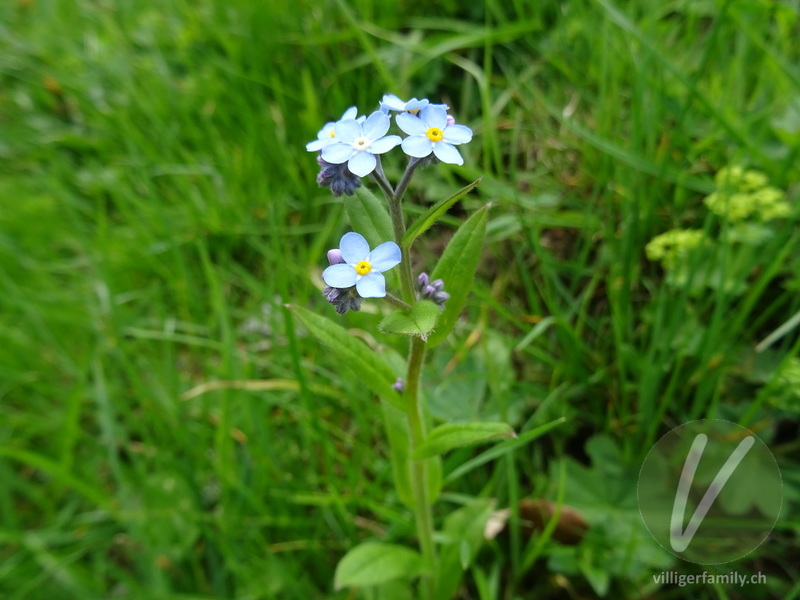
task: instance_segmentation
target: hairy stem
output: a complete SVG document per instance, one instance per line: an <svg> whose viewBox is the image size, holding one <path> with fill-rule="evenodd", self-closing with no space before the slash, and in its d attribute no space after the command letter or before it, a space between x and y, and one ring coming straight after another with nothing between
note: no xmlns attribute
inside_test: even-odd
<svg viewBox="0 0 800 600"><path fill-rule="evenodd" d="M411 158L407 166L406 170L401 179L394 194L398 202L401 202L407 188L416 169L423 160L419 158Z"/></svg>
<svg viewBox="0 0 800 600"><path fill-rule="evenodd" d="M386 293L384 299L391 304L395 306L404 310L409 310L413 307L400 299L392 295L393 294Z"/></svg>
<svg viewBox="0 0 800 600"><path fill-rule="evenodd" d="M428 472L426 459L411 461L411 481L414 500L415 519L421 552L426 564L430 566L433 573L437 573L437 558L433 538L433 525L432 508L428 492ZM423 410L419 395L420 375L426 349L425 342L415 336L411 342L406 383L406 408L411 434L410 450L412 454L426 439L426 429ZM425 576L422 581L424 599L433 600L434 578Z"/></svg>
<svg viewBox="0 0 800 600"><path fill-rule="evenodd" d="M381 161L379 156L376 156L376 167L371 174L372 178L374 179L381 190L386 197L388 201L395 197L395 193L391 185L385 175L383 170Z"/></svg>

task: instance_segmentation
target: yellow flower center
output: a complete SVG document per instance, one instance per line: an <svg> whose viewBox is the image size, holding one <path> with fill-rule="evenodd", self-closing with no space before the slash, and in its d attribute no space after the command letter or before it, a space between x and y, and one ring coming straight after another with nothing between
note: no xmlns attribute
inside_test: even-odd
<svg viewBox="0 0 800 600"><path fill-rule="evenodd" d="M372 271L372 267L369 261L363 260L356 264L355 269L358 274L363 276Z"/></svg>
<svg viewBox="0 0 800 600"><path fill-rule="evenodd" d="M333 128L332 128L329 135L331 138L335 138L335 132Z"/></svg>
<svg viewBox="0 0 800 600"><path fill-rule="evenodd" d="M436 127L432 127L427 130L426 135L430 141L435 142L441 141L443 138L443 131Z"/></svg>

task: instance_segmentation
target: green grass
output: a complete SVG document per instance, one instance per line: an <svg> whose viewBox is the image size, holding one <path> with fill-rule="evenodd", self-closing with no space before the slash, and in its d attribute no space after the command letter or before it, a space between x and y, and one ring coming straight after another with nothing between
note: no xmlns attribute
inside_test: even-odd
<svg viewBox="0 0 800 600"><path fill-rule="evenodd" d="M761 391L762 408L750 416L768 441L779 419L798 419L772 406L762 390L781 361L797 354L797 333L791 333L773 345L761 380L753 366L755 345L800 309L795 220L779 221L764 247L747 255L746 291L736 296L709 289L698 297L666 284L663 271L643 255L648 240L672 227L724 228L701 204L719 167L747 163L796 200L800 130L797 115L800 14L791 2L618 1L442 3L310 2L110 2L6 1L0 8L0 346L0 596L11 599L96 598L350 598L331 590L335 563L348 548L370 536L413 544L413 518L394 496L380 410L361 383L298 326L282 304L292 301L337 318L318 291L325 253L347 228L341 203L315 185L316 163L304 147L321 125L354 104L368 112L384 92L445 100L476 133L463 165L421 171L408 194L411 213L481 176L484 183L422 242L416 268L430 268L456 223L488 201L493 202L487 245L462 328L430 358L424 381L435 414L498 414L527 429L563 415L568 423L514 456L477 468L452 484L437 516L467 493L496 497L501 507L524 496L557 495L560 458L583 456L583 440L594 433L610 436L633 465L669 426L710 415L739 420ZM467 579L462 598L525 598L557 590L540 557L532 584L522 567L533 548L514 527L509 542L496 543ZM769 566L772 596L797 593L797 514L789 512L754 560ZM800 497L796 445L778 441L773 448L785 473L788 507ZM377 333L374 310L336 319L363 334L368 342L405 348ZM213 389L185 400L188 391L207 382L269 380L273 390ZM709 586L690 597L762 597L760 589L718 591ZM613 582L617 597L638 598L647 580ZM723 274L731 271L732 250L721 243L715 254ZM474 454L466 450L447 457L446 474ZM386 172L396 179L401 163L389 161ZM502 574L492 595L492 571ZM592 593L579 576L571 584Z"/></svg>

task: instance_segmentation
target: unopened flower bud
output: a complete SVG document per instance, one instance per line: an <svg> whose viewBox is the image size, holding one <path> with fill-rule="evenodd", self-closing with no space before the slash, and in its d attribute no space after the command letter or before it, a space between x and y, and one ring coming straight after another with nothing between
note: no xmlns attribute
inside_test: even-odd
<svg viewBox="0 0 800 600"><path fill-rule="evenodd" d="M342 256L340 249L332 249L327 252L327 258L330 265L346 263Z"/></svg>
<svg viewBox="0 0 800 600"><path fill-rule="evenodd" d="M444 291L444 283L442 279L437 279L431 282L428 275L423 272L417 277L417 287L418 297L423 300L430 300L439 306L443 308L445 303L450 297L448 293Z"/></svg>

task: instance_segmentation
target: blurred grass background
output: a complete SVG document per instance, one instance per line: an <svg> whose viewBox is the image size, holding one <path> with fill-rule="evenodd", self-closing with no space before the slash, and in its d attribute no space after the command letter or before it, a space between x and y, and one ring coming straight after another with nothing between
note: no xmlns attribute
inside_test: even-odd
<svg viewBox="0 0 800 600"><path fill-rule="evenodd" d="M800 149L800 12L795 2L622 0L439 2L201 0L197 2L12 0L0 4L0 491L0 596L11 599L110 598L351 598L330 585L337 559L368 536L412 540L413 520L394 496L380 413L357 379L294 323L283 302L313 306L337 319L319 292L325 253L347 229L341 203L315 184L316 161L303 147L323 124L354 104L367 114L385 92L446 102L476 133L463 165L420 172L409 197L410 213L482 175L485 181L420 247L415 269L429 268L458 220L490 200L493 204L487 247L462 328L431 360L425 386L435 414L461 419L501 414L523 429L563 415L568 423L539 444L471 473L447 491L495 497L503 507L529 495L552 495L561 459L587 463L584 442L597 434L612 441L625 464L636 464L667 427L701 417L746 418L772 446L783 469L788 508L798 497L797 388L789 385L779 407L772 401L781 369L796 357L800 338L792 332L758 356L754 346L800 309L797 216L771 224L769 240L743 257L746 290L736 296L713 288L700 295L665 284L662 268L646 260L643 248L654 236L674 227L723 228L702 206L717 170L729 164L749 164L796 200ZM590 574L566 584L548 550L536 549L537 577L526 580L530 564L517 528L507 546L496 542L467 578L462 598L590 597L600 589ZM770 572L769 597L798 597L797 515L786 511L775 532L750 563ZM612 575L611 596L636 598L659 593L646 571ZM340 319L376 345L374 309ZM691 590L690 597L764 597L765 588L734 591L718 587ZM261 390L196 385L258 379ZM723 278L732 261L729 246L716 248ZM446 472L472 455L466 450L445 461ZM403 166L389 161L386 172L395 179Z"/></svg>

